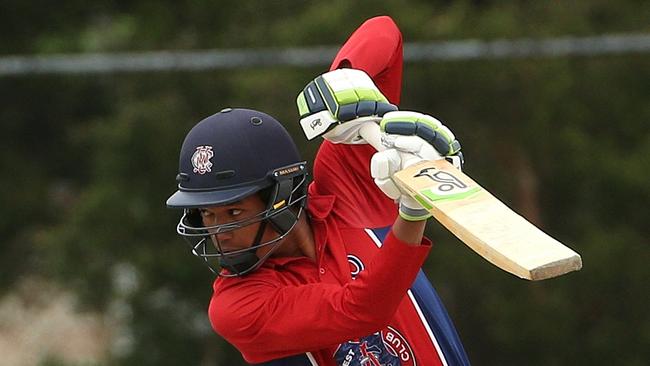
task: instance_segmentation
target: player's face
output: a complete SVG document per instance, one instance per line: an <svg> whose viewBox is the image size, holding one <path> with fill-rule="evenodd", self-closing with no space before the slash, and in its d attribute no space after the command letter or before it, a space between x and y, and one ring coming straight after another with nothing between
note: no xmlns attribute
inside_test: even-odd
<svg viewBox="0 0 650 366"><path fill-rule="evenodd" d="M222 225L251 218L257 215L265 209L265 205L258 195L253 195L234 203L227 205L199 209L204 226ZM217 240L222 251L227 252L247 248L251 246L256 236L261 223L257 222L231 231L210 235L215 245ZM278 236L275 232L266 227L261 242L268 241ZM268 247L263 247L257 251L258 256L262 255L261 251L266 251Z"/></svg>

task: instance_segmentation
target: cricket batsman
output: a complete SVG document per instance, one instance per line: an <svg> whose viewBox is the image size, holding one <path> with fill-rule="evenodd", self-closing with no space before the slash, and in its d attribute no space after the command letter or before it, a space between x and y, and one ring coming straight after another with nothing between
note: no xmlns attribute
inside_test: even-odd
<svg viewBox="0 0 650 366"><path fill-rule="evenodd" d="M420 267L433 246L423 235L429 213L416 201L401 193L389 176L414 160L432 158L436 152L460 164L459 145L452 132L433 117L414 112L397 111L401 91L402 43L400 31L390 17L377 17L362 23L340 50L329 71L310 82L298 96L298 108L306 137L324 136L313 166L313 179L308 178L309 165L302 160L292 139L280 123L268 114L251 109L227 108L199 122L188 133L181 148L177 190L167 201L168 207L184 210L176 231L190 242L192 253L202 258L217 275L208 315L214 330L239 350L246 361L254 365L387 366L469 365L463 346L440 300ZM379 118L389 148L379 154L359 137L358 131L369 115Z"/></svg>

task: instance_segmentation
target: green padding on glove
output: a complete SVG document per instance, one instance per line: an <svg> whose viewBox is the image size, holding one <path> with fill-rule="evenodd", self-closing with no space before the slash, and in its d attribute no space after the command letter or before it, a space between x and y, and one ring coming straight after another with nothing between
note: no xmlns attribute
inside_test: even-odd
<svg viewBox="0 0 650 366"><path fill-rule="evenodd" d="M298 96L296 102L301 118L301 126L309 139L323 134L338 124L362 117L381 116L387 112L397 110L397 107L389 103L385 97L374 84L370 77L364 71L352 69L339 69L321 75L308 84ZM314 129L319 124L324 127Z"/></svg>
<svg viewBox="0 0 650 366"><path fill-rule="evenodd" d="M307 105L307 103L305 99L304 93L300 93L297 98L296 102L300 116L303 116L309 114L309 109Z"/></svg>
<svg viewBox="0 0 650 366"><path fill-rule="evenodd" d="M431 116L415 112L402 111L386 113L380 124L381 131L389 134L404 135L408 136L413 135L419 136L433 146L442 156L448 156L457 154L461 148L460 144L455 138L454 134L438 120Z"/></svg>

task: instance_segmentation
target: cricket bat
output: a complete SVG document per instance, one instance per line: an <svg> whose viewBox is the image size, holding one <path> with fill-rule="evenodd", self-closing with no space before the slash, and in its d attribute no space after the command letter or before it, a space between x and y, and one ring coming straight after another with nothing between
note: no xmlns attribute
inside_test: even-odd
<svg viewBox="0 0 650 366"><path fill-rule="evenodd" d="M393 178L400 188L423 205L436 219L459 239L482 257L503 270L527 280L541 280L556 277L582 268L582 262L579 254L548 235L511 209L472 179L442 158L438 160L424 161L420 162L394 174ZM379 151L387 149L381 142L381 134L379 126L375 121L363 123L359 131L359 136Z"/></svg>

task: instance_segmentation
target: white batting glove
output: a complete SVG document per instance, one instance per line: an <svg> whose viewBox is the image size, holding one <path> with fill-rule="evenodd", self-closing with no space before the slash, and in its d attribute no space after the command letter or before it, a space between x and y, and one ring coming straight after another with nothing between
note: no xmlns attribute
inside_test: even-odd
<svg viewBox="0 0 650 366"><path fill-rule="evenodd" d="M297 98L297 105L301 117L300 123L304 133L309 140L321 135L326 139L335 143L354 144L366 143L359 136L358 130L364 123L373 118L378 121L387 112L397 110L395 105L390 104L371 79L364 71L353 69L338 69L318 76L306 86Z"/></svg>
<svg viewBox="0 0 650 366"><path fill-rule="evenodd" d="M460 154L460 145L451 131L439 121L433 117L415 112L387 112L380 124L383 132L388 132L382 136L382 144L389 149L376 153L371 159L371 174L378 187L389 197L399 202L399 215L407 221L427 220L431 215L421 204L400 189L391 176L397 172L423 160L433 160L443 158L449 159L459 170L462 164L462 154Z"/></svg>
<svg viewBox="0 0 650 366"><path fill-rule="evenodd" d="M395 182L392 177L395 173L419 162L423 160L430 160L439 159L440 156L433 147L421 138L417 136L409 136L385 135L383 142L389 149L374 154L371 160L371 175L374 179L375 183L380 189L385 194L399 203L399 213L402 218L409 221L418 221L428 219L432 215L423 206L405 192L403 192Z"/></svg>
<svg viewBox="0 0 650 366"><path fill-rule="evenodd" d="M382 131L388 134L394 134L406 136L419 136L424 140L442 156L461 171L464 160L460 144L451 130L434 117L421 113L409 111L395 111L386 113L380 123L380 127Z"/></svg>

